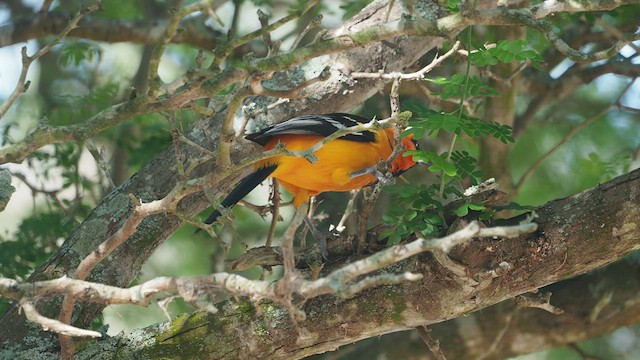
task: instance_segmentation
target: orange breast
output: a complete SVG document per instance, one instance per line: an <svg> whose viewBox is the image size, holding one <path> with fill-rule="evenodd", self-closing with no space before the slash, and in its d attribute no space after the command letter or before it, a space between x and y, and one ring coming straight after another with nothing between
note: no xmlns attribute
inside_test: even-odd
<svg viewBox="0 0 640 360"><path fill-rule="evenodd" d="M385 160L390 156L392 151L389 140L385 131L381 130L376 133L376 142L370 143L336 139L326 144L315 153L318 161L311 163L302 157L284 156L279 156L261 161L255 166L259 167L276 163L279 165L270 176L279 180L294 196L294 205L299 206L307 202L310 197L326 191L347 191L361 188L376 181L374 175L366 174L351 178L350 174L377 164L380 160ZM274 148L278 142L283 142L288 150L306 150L323 139L319 136L297 135L285 135L273 139L263 148L266 150Z"/></svg>

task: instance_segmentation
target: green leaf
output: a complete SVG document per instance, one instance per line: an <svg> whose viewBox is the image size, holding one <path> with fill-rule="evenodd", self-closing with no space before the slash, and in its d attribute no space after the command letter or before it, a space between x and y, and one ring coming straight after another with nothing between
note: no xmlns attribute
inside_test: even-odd
<svg viewBox="0 0 640 360"><path fill-rule="evenodd" d="M442 129L446 131L454 133L458 133L460 128L461 120L458 116L453 115L444 113L437 113L424 119L424 122L420 126L422 129L438 133L437 132Z"/></svg>
<svg viewBox="0 0 640 360"><path fill-rule="evenodd" d="M493 209L488 209L486 210L481 212L481 213L478 218L480 220L487 220L492 219L495 215L496 211Z"/></svg>
<svg viewBox="0 0 640 360"><path fill-rule="evenodd" d="M426 79L424 80L442 86L442 92L434 92L434 94L439 96L444 99L447 99L455 97L461 97L467 88L467 93L465 97L474 96L497 96L498 94L492 87L484 83L479 77L475 76L468 77L462 74L456 74L449 78Z"/></svg>
<svg viewBox="0 0 640 360"><path fill-rule="evenodd" d="M429 224L438 225L443 225L444 223L443 219L439 216L435 214L429 213L428 212L425 216L425 221L429 223Z"/></svg>
<svg viewBox="0 0 640 360"><path fill-rule="evenodd" d="M454 164L453 164L447 160L447 154L442 154L431 157L431 164L428 169L432 172L442 172L448 176L453 177L457 174L457 172Z"/></svg>
<svg viewBox="0 0 640 360"><path fill-rule="evenodd" d="M475 211L482 211L486 209L487 208L483 205L470 203L465 203L456 209L455 213L458 217L462 217L466 216L469 212L470 210Z"/></svg>
<svg viewBox="0 0 640 360"><path fill-rule="evenodd" d="M464 132L471 137L490 136L494 136L504 143L514 142L511 127L494 122L484 120L466 115L437 112L419 105L412 103L406 105L415 115L414 119L410 123L411 128L405 134L413 134L416 139L423 137L426 132L433 136L438 134L442 130L458 134ZM482 88L480 84L472 88L477 94L484 93L492 90Z"/></svg>
<svg viewBox="0 0 640 360"><path fill-rule="evenodd" d="M498 96L499 94L494 88L486 84L479 78L474 76L475 77L469 77L469 81L467 87L467 96L480 97L489 97Z"/></svg>
<svg viewBox="0 0 640 360"><path fill-rule="evenodd" d="M100 49L94 42L80 41L65 41L60 53L60 63L64 66L68 66L72 64L76 66L80 65L83 61L91 61L96 55L100 53Z"/></svg>
<svg viewBox="0 0 640 360"><path fill-rule="evenodd" d="M484 205L471 203L467 205L470 210L479 211L485 210L487 208Z"/></svg>
<svg viewBox="0 0 640 360"><path fill-rule="evenodd" d="M389 237L394 233L395 233L395 229L393 228L389 228L385 229L379 233L378 238L382 240L383 239L385 239Z"/></svg>
<svg viewBox="0 0 640 360"><path fill-rule="evenodd" d="M521 210L531 211L536 210L536 207L532 206L524 206L514 202L510 202L509 204L500 206L495 206L494 208L499 211L502 210L510 210L523 211Z"/></svg>
<svg viewBox="0 0 640 360"><path fill-rule="evenodd" d="M398 232L394 232L389 235L387 243L389 246L399 244L401 241L402 237L400 233Z"/></svg>
<svg viewBox="0 0 640 360"><path fill-rule="evenodd" d="M439 230L440 229L432 224L428 223L424 225L424 226L420 231L420 233L424 236L428 236L426 237L432 236L437 234Z"/></svg>
<svg viewBox="0 0 640 360"><path fill-rule="evenodd" d="M404 218L405 221L410 221L416 218L418 212L414 210L409 210L405 213Z"/></svg>
<svg viewBox="0 0 640 360"><path fill-rule="evenodd" d="M463 179L469 178L472 184L473 185L477 185L482 178L482 172L478 168L476 159L471 156L468 152L464 151L454 151L451 155L451 160L456 167L458 174L458 179L462 180Z"/></svg>
<svg viewBox="0 0 640 360"><path fill-rule="evenodd" d="M512 130L509 126L500 124L496 122L487 121L469 116L463 115L463 119L461 129L471 137L476 137L492 135L504 143L514 142L514 139L512 135Z"/></svg>
<svg viewBox="0 0 640 360"><path fill-rule="evenodd" d="M532 49L526 48L530 45L524 40L502 40L497 43L496 46L488 49L483 46L470 53L469 58L472 63L473 64L478 67L483 67L489 65L495 65L499 62L506 63L510 63L514 61L524 61L529 60L535 67L539 67L545 61L539 53Z"/></svg>
<svg viewBox="0 0 640 360"><path fill-rule="evenodd" d="M448 0L447 5L447 6L449 9L451 11L455 13L459 12L460 8L460 7L463 2L462 0Z"/></svg>
<svg viewBox="0 0 640 360"><path fill-rule="evenodd" d="M468 208L467 204L464 204L457 208L455 212L456 216L461 217L466 216L468 213L469 208Z"/></svg>
<svg viewBox="0 0 640 360"><path fill-rule="evenodd" d="M380 236L380 238L389 237L387 241L389 245L398 243L403 238L417 231L421 232L425 236L435 234L439 232L443 226L444 222L435 211L437 209L442 209L443 205L433 197L437 196L438 188L437 184L423 185L413 185L397 186L399 189L393 189L394 194L403 194L403 197L398 196L394 196L389 210L382 217L384 222L392 226L392 230L385 230Z"/></svg>

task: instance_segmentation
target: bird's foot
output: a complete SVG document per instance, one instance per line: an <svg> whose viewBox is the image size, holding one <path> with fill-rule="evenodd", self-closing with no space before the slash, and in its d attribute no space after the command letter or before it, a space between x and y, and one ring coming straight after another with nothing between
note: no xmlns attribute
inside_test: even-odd
<svg viewBox="0 0 640 360"><path fill-rule="evenodd" d="M393 183L393 178L387 175L380 171L378 165L375 165L350 173L350 178L354 178L366 174L370 174L375 176L380 183L386 186Z"/></svg>

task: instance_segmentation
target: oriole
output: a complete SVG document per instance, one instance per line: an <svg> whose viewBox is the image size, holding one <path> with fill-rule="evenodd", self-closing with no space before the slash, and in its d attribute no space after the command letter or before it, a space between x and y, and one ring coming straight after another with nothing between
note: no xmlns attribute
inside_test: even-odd
<svg viewBox="0 0 640 360"><path fill-rule="evenodd" d="M294 206L299 207L308 202L311 197L327 191L348 191L362 188L376 182L377 178L372 173L378 163L389 158L393 150L393 130L388 128L375 131L367 131L351 133L328 142L315 153L317 160L313 163L302 157L279 155L255 163L255 171L242 180L220 204L226 208L233 206L264 180L269 177L277 179L294 197ZM272 149L279 143L283 143L287 150L306 150L336 131L370 121L360 116L343 113L300 116L268 127L260 131L246 136L247 139L263 146L263 151ZM417 164L412 157L401 154L392 161L390 172L396 176ZM416 145L411 136L402 138L402 144L406 150L416 150ZM220 212L216 210L205 220L205 224L211 224L220 216Z"/></svg>

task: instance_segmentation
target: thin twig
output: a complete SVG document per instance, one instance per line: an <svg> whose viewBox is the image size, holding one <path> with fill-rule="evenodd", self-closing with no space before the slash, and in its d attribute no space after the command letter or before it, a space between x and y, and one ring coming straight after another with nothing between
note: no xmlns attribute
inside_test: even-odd
<svg viewBox="0 0 640 360"><path fill-rule="evenodd" d="M339 222L335 227L335 229L338 233L342 233L346 227L345 226L346 221L350 215L355 212L355 201L360 193L360 190L353 190L350 192L351 196L346 206L342 216ZM332 228L329 229L332 230Z"/></svg>
<svg viewBox="0 0 640 360"><path fill-rule="evenodd" d="M469 84L471 63L468 59L466 64L465 77L465 81L459 105L458 117L461 118L462 117ZM452 134L447 155L447 161L450 161L455 145L458 135L456 132L452 133ZM441 175L440 188L439 186L438 196L442 199L444 195L444 191L447 175L443 172ZM471 28L467 28L468 36L468 43L471 43Z"/></svg>
<svg viewBox="0 0 640 360"><path fill-rule="evenodd" d="M260 9L258 9L257 12L258 17L261 27L263 30L268 27L268 24L269 16ZM269 52L270 52L273 46L273 45L270 32L266 31L263 31L262 35L264 43L266 46Z"/></svg>
<svg viewBox="0 0 640 360"><path fill-rule="evenodd" d="M175 156L176 163L176 167L180 178L185 179L185 173L184 164L182 160L181 149L179 144L181 138L185 138L181 134L181 133L176 126L174 114L170 112L167 116L167 119L171 127L172 144Z"/></svg>
<svg viewBox="0 0 640 360"><path fill-rule="evenodd" d="M280 215L280 197L279 184L276 178L272 178L272 182L271 203L272 203L271 210L272 218L265 246L270 247L274 238L277 225Z"/></svg>
<svg viewBox="0 0 640 360"><path fill-rule="evenodd" d="M314 28L320 25L322 21L323 15L321 14L317 14L311 21L296 37L289 51L291 51L297 48L300 42L309 31Z"/></svg>
<svg viewBox="0 0 640 360"><path fill-rule="evenodd" d="M218 145L218 149L216 158L218 163L218 167L224 169L231 166L231 145L235 138L234 123L235 118L244 100L253 93L249 86L243 86L235 91L230 101L229 101L222 127L222 132L219 138Z"/></svg>
<svg viewBox="0 0 640 360"><path fill-rule="evenodd" d="M47 14L53 1L54 0L45 0L42 5L40 10L39 11L39 15L43 16Z"/></svg>
<svg viewBox="0 0 640 360"><path fill-rule="evenodd" d="M539 157L536 160L525 172L514 186L516 192L524 183L543 162L557 151L561 147L568 142L580 131L595 121L599 119L612 109L612 104L580 124L572 128L559 142Z"/></svg>
<svg viewBox="0 0 640 360"><path fill-rule="evenodd" d="M625 40L625 36L619 29L605 21L601 18L596 18L594 23L601 26L619 40L623 41ZM633 42L629 42L628 45L636 51L636 53L640 54L640 46L637 45Z"/></svg>
<svg viewBox="0 0 640 360"><path fill-rule="evenodd" d="M393 285L411 281L417 281L423 279L423 275L409 272L405 272L400 274L387 273L368 277L353 284L347 287L343 290L337 292L338 298L347 299L352 297L364 290L384 285Z"/></svg>
<svg viewBox="0 0 640 360"><path fill-rule="evenodd" d="M512 310L506 317L505 322L501 329L495 337L492 343L486 351L473 360L482 360L488 357L494 353L498 347L498 346L503 339L511 325L515 316L516 312Z"/></svg>
<svg viewBox="0 0 640 360"><path fill-rule="evenodd" d="M390 104L391 116L397 116L399 113L400 105L399 96L399 92L401 77L396 77L393 82L390 92ZM398 143L399 142L394 142L394 148ZM398 127L394 127L395 130ZM395 131L394 134L395 136Z"/></svg>
<svg viewBox="0 0 640 360"><path fill-rule="evenodd" d="M300 9L267 26L261 27L262 28L238 38L231 40L225 44L217 47L215 53L215 58L210 68L213 69L218 68L230 53L234 49L245 44L250 41L264 35L265 34L270 33L287 23L295 19L300 17L306 13L320 1L318 0L313 0L308 2Z"/></svg>
<svg viewBox="0 0 640 360"><path fill-rule="evenodd" d="M98 150L95 144L92 139L88 139L83 143L93 157L97 164L99 168L103 173L107 180L109 185L108 192L112 191L116 186L113 180L111 173L111 167L109 163L105 158L104 153L104 149L101 151Z"/></svg>
<svg viewBox="0 0 640 360"><path fill-rule="evenodd" d="M227 33L227 39L231 39L235 35L237 31L237 27L240 13L240 6L244 0L232 0L234 7L234 9L231 22L229 29Z"/></svg>
<svg viewBox="0 0 640 360"><path fill-rule="evenodd" d="M266 106L259 109L255 110L255 103L251 103L248 105L242 105L243 115L243 121L239 129L236 133L236 139L244 135L246 127L250 119L255 117L263 113L267 113L267 112L284 103L287 103L291 100L288 98L280 98L272 103Z"/></svg>
<svg viewBox="0 0 640 360"><path fill-rule="evenodd" d="M67 215L70 215L67 208L58 197L58 193L64 189L51 190L47 190L39 188L32 184L30 182L24 174L17 172L12 172L11 175L22 181L31 191L34 196L39 193L39 194L43 194L51 198L62 211L64 213Z"/></svg>
<svg viewBox="0 0 640 360"><path fill-rule="evenodd" d="M26 318L32 322L41 325L44 330L71 337L89 337L98 338L102 337L102 334L98 332L90 330L81 329L56 320L48 318L40 314L32 302L23 299L20 301L20 305L25 314Z"/></svg>
<svg viewBox="0 0 640 360"><path fill-rule="evenodd" d="M284 273L284 277L291 278L295 270L295 263L294 248L293 244L296 232L299 226L302 224L304 216L306 216L306 209L304 206L297 209L295 214L289 226L282 236L282 250Z"/></svg>
<svg viewBox="0 0 640 360"><path fill-rule="evenodd" d="M419 239L404 245L397 245L337 269L325 277L315 280L306 280L297 274L294 267L293 240L297 227L301 224L305 211L300 207L284 236L285 240L282 250L288 254L284 256L285 274L281 280L275 283L270 281L250 280L239 275L220 272L205 276L177 277L160 277L130 288L122 288L65 277L52 280L21 283L11 279L0 278L0 295L21 301L26 310L31 311L29 299L45 296L50 297L63 295L68 298L103 304L135 304L144 306L149 305L155 295L161 292L175 292L189 302L197 298L198 294L194 289L207 289L216 288L234 296L247 296L253 299L269 299L286 306L295 315L305 316L291 304L292 295L297 294L306 299L325 294L337 294L341 296L351 296L364 289L385 284L394 284L404 281L414 281L423 277L419 274L383 274L379 276L367 277L354 283L353 281L365 275L425 251L437 250L447 252L455 245L463 243L477 237L514 237L537 230L537 225L533 223L525 223L513 226L482 228L474 221L464 228L441 239ZM95 333L69 333L67 328L50 326L56 320L33 316L29 318L55 332L60 332L74 336L99 336ZM83 264L108 256L109 250L105 243L100 254L92 253L93 260L89 261L83 260ZM144 209L149 212L158 211L157 204L153 204L152 209ZM67 354L72 354L73 347L66 347Z"/></svg>
<svg viewBox="0 0 640 360"><path fill-rule="evenodd" d="M307 216L311 221L316 218L315 213L319 205L319 203L316 196L312 196L309 200L307 214ZM306 248L307 244L306 245L307 234L310 230L309 226L304 226L301 231L299 235L299 244L300 248Z"/></svg>
<svg viewBox="0 0 640 360"><path fill-rule="evenodd" d="M351 73L351 77L355 79L359 78L380 79L385 79L390 80L398 78L402 80L422 80L424 76L442 63L442 62L455 53L457 53L461 46L460 40L456 42L449 51L440 57L436 57L430 64L415 72L411 73L398 73L400 72L388 73L379 72L377 73L355 72Z"/></svg>
<svg viewBox="0 0 640 360"><path fill-rule="evenodd" d="M434 356L436 360L446 360L446 357L442 351L439 340L434 340L429 334L431 330L424 326L421 327L417 327L416 330L421 338Z"/></svg>
<svg viewBox="0 0 640 360"><path fill-rule="evenodd" d="M168 196L164 199L145 204L137 205L132 213L119 230L115 232L112 236L103 242L93 251L82 260L70 277L80 280L84 280L97 265L108 256L133 234L140 223L148 216L166 209L166 204L171 197ZM61 306L58 320L62 323L70 325L76 300L74 296L66 295ZM61 345L60 358L67 359L71 357L75 351L75 344L70 337L64 334L60 334L60 341Z"/></svg>
<svg viewBox="0 0 640 360"><path fill-rule="evenodd" d="M534 297L522 295L517 296L513 299L517 306L521 308L538 308L546 311L552 314L556 315L560 315L564 313L564 310L555 306L550 303L552 292L546 292L543 294L538 294Z"/></svg>
<svg viewBox="0 0 640 360"><path fill-rule="evenodd" d="M31 64L51 50L54 46L58 44L68 35L70 31L77 27L77 25L81 18L90 13L98 10L102 7L99 1L94 4L78 12L69 22L62 32L55 37L55 39L31 56L27 56L27 47L23 46L21 50L22 58L22 69L16 86L8 98L0 107L0 119L2 118L17 99L21 95L28 90L31 81L26 81L26 77Z"/></svg>
<svg viewBox="0 0 640 360"><path fill-rule="evenodd" d="M148 94L150 98L156 98L159 94L162 83L158 73L158 70L161 58L164 53L167 46L175 36L177 32L179 23L183 15L183 12L174 9L170 10L171 16L166 29L161 39L156 46L150 59L149 58L148 72L149 79L148 80L149 85ZM175 6L180 7L183 0L177 0Z"/></svg>

